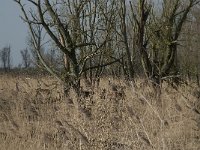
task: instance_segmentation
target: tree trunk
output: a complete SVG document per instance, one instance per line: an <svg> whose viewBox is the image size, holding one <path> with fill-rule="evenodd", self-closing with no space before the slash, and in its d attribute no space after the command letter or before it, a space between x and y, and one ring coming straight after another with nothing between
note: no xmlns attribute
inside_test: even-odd
<svg viewBox="0 0 200 150"><path fill-rule="evenodd" d="M200 87L199 74L197 72L196 77L197 86Z"/></svg>

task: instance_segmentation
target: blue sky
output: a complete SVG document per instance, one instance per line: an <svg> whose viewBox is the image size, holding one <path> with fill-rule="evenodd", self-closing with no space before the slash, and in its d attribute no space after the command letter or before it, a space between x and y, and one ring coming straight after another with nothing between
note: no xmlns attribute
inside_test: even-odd
<svg viewBox="0 0 200 150"><path fill-rule="evenodd" d="M0 49L4 47L5 46L9 45L11 46L12 54L12 61L13 65L17 63L16 67L21 61L20 50L26 48L26 38L28 29L27 28L23 21L19 18L20 14L21 14L20 9L16 3L12 0L1 0L0 7Z"/></svg>

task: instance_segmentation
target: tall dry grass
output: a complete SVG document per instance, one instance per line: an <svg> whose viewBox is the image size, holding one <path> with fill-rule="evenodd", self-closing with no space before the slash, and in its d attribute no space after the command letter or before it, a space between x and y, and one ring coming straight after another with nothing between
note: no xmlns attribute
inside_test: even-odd
<svg viewBox="0 0 200 150"><path fill-rule="evenodd" d="M175 89L166 84L163 85L160 96L155 91L148 82L138 79L135 84L129 83L119 79L107 80L109 79L102 79L99 86L92 89L87 87L83 84L83 93L81 98L77 98L72 90L69 96L65 96L59 83L49 77L44 77L40 79L21 77L12 77L1 74L0 81L0 149L5 150L34 150L38 149L43 150L54 150L58 149L65 150L142 150L200 150L200 91L196 88L183 85Z"/></svg>

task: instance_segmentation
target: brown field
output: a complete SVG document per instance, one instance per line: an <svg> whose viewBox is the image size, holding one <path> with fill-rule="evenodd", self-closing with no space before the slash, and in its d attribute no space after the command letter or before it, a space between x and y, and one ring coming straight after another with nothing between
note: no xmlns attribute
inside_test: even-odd
<svg viewBox="0 0 200 150"><path fill-rule="evenodd" d="M111 80L111 84L108 83L108 79L102 79L99 88L95 87L92 94L85 86L82 98L78 99L72 90L69 97L65 97L63 93L62 86L55 80L49 77L43 77L39 79L22 77L18 76L14 77L7 75L0 75L0 150L7 150L63 150L200 150L200 91L196 88L183 85L176 90L165 83L161 90L161 95L158 96L147 82L138 79L135 86L125 84L124 80Z"/></svg>

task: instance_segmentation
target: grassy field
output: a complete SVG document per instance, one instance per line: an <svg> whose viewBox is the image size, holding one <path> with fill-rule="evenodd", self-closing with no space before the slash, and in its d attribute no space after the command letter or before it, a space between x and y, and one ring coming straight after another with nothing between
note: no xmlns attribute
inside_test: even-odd
<svg viewBox="0 0 200 150"><path fill-rule="evenodd" d="M164 83L160 95L156 94L153 89L146 81L138 79L134 85L118 79L102 79L99 86L92 89L83 85L83 93L81 98L77 98L75 93L71 91L69 97L64 95L62 86L55 80L49 77L43 77L39 79L33 77L0 75L0 150L54 150L58 149L65 150L200 150L200 91L196 88L183 85L175 89Z"/></svg>

